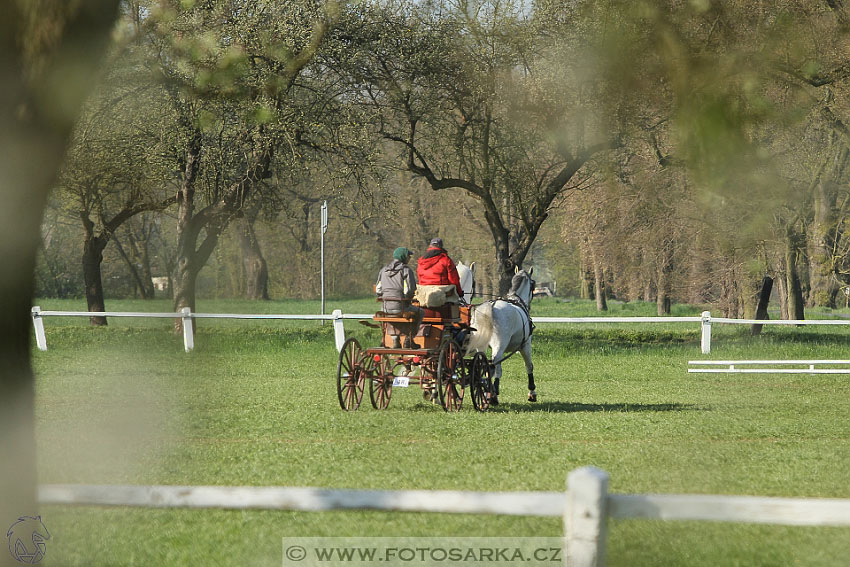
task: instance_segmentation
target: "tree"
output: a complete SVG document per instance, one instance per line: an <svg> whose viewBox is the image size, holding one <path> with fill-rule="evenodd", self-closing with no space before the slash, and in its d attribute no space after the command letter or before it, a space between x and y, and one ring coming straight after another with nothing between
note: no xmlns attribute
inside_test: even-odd
<svg viewBox="0 0 850 567"><path fill-rule="evenodd" d="M124 224L121 237L117 234L113 234L112 240L131 274L135 289L135 293L142 299L153 299L155 295L153 264L151 256L151 242L158 233L158 223L151 213L138 215Z"/></svg>
<svg viewBox="0 0 850 567"><path fill-rule="evenodd" d="M593 83L584 79L567 41L553 40L538 27L542 24L525 15L521 3L495 1L419 4L358 5L347 13L346 25L339 28L327 63L350 83L349 96L372 108L378 134L397 145L404 169L425 180L434 191L463 191L474 197L487 223L499 269L501 293L507 292L514 267L523 263L551 209L568 191L581 185L581 173L594 155L616 145L616 140L599 134L593 119Z"/></svg>
<svg viewBox="0 0 850 567"><path fill-rule="evenodd" d="M0 222L0 305L0 357L4 362L0 371L0 451L7 456L0 465L0 518L13 519L23 515L36 515L36 484L33 394L33 377L30 359L31 322L29 313L33 291L33 277L42 214L49 190L54 183L73 123L97 72L117 13L118 2L90 0L71 4L47 1L24 4L8 0L0 3L0 81L4 86L0 91L0 191L4 202ZM0 565L15 565L16 561L9 553L0 555Z"/></svg>
<svg viewBox="0 0 850 567"><path fill-rule="evenodd" d="M279 142L295 139L298 110L290 105L296 79L314 55L332 19L335 3L325 8L308 1L285 4L271 4L246 0L242 3L212 2L199 5L163 1L159 7L164 16L152 24L152 40L159 48L158 67L177 113L182 139L182 174L177 195L177 256L174 283L174 310L195 306L195 290L198 274L215 248L221 234L231 220L239 215L261 181L270 177L274 150ZM204 34L185 33L202 29Z"/></svg>
<svg viewBox="0 0 850 567"><path fill-rule="evenodd" d="M163 154L159 147L162 141L156 137L157 131L149 132L145 126L156 114L155 109L162 106L157 104L141 105L138 85L122 81L120 88L123 92L106 92L97 97L84 114L77 127L59 182L60 188L70 199L67 205L82 223L84 239L82 261L87 309L92 312L105 312L104 293L101 270L104 250L118 229L126 222L142 212L163 210L177 201L174 197L165 195L165 170L168 166L158 157ZM93 325L106 325L106 317L96 316L90 318Z"/></svg>
<svg viewBox="0 0 850 567"><path fill-rule="evenodd" d="M835 252L841 248L841 202L835 181L846 176L842 148L828 140L841 136L841 123L831 91L847 74L838 46L846 39L847 9L839 4L799 0L778 5L738 2L667 2L636 3L615 1L585 3L586 19L596 26L594 51L602 56L609 112L617 121L631 155L639 155L641 145L655 149L656 163L646 169L680 168L690 194L690 209L677 207L679 215L699 219L704 228L702 251L712 254L719 266L715 297L723 297L730 312L754 314L757 286L766 272L784 271L779 287L786 305L801 305L806 288L822 290L811 301L832 303L841 263Z"/></svg>

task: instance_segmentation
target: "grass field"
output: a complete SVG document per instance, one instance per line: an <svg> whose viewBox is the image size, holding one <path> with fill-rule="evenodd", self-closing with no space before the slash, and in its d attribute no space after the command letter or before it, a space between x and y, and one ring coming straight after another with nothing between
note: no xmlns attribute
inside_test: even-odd
<svg viewBox="0 0 850 567"><path fill-rule="evenodd" d="M700 358L697 324L538 326L534 340L535 375L541 402L525 403L525 376L520 356L506 362L499 409L479 415L469 407L453 415L423 401L418 390L395 390L389 410L379 413L365 403L358 413L339 410L334 384L337 358L330 324L269 321L203 321L197 332L194 353L183 353L182 340L169 332L170 320L111 319L109 328L88 328L85 319L46 318L48 352L33 351L37 382L37 430L40 483L273 485L387 489L562 490L568 470L592 464L610 473L612 493L691 493L850 498L850 381L843 375L688 375L685 361ZM558 536L564 532L559 519L359 512L307 513L104 509L48 506L41 513L52 536L43 565L281 565L282 536ZM624 520L610 522L608 564L614 566L834 566L850 564L850 529ZM834 328L767 328L761 337L749 337L746 329L714 326L711 358L849 359L850 331ZM197 305L201 312L316 313L318 302L208 302ZM595 313L590 302L534 301L534 315L586 316ZM108 310L170 311L168 302L112 301ZM610 315L654 315L654 304L612 304ZM328 302L328 308L354 313L375 311L373 300ZM368 345L377 343L377 332L347 321L347 331ZM39 301L43 309L84 310L81 301ZM680 307L674 315L696 315L702 309Z"/></svg>

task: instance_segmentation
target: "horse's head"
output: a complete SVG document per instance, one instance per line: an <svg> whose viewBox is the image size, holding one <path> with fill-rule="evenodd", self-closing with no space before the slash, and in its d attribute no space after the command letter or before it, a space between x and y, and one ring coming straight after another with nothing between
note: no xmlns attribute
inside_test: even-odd
<svg viewBox="0 0 850 567"><path fill-rule="evenodd" d="M520 299L529 307L536 283L532 278L533 268L526 272L517 267L511 282L511 287L508 296L514 296Z"/></svg>
<svg viewBox="0 0 850 567"><path fill-rule="evenodd" d="M475 290L475 262L472 262L468 267L460 261L456 266L461 286L464 293L464 297L468 302L473 298Z"/></svg>

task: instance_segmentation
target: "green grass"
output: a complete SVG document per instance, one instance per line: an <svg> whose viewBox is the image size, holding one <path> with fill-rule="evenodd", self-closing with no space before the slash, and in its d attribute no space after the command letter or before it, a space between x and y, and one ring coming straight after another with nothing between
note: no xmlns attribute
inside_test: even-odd
<svg viewBox="0 0 850 567"><path fill-rule="evenodd" d="M37 380L37 425L40 483L273 485L387 489L562 490L568 470L592 464L610 473L612 493L688 493L850 498L850 383L845 375L687 375L686 361L699 358L699 325L539 325L534 338L535 375L541 402L525 403L525 376L520 356L506 361L501 407L483 415L466 408L451 415L423 401L417 389L395 390L389 410L378 412L365 403L359 412L345 413L337 405L335 389L336 354L331 326L310 322L201 322L192 354L182 353L182 340L169 332L169 320L111 319L109 328L88 328L85 319L46 318L48 352L33 351ZM48 506L41 511L51 535L45 565L281 565L281 537L312 535L331 536L558 536L564 532L560 520L551 518L363 512L316 513L107 509ZM608 564L614 566L745 566L844 566L850 553L850 529L621 520L610 522ZM767 328L761 337L749 337L746 328L715 326L712 358L847 358L848 331L835 328ZM217 302L199 302L200 312L318 312L318 302ZM534 303L535 315L585 316L591 312L590 303L546 300ZM655 315L653 304L618 304L609 314ZM349 321L346 329L365 345L377 343L377 333ZM374 310L373 300L327 303L350 313ZM42 301L42 309L83 309L81 303ZM139 310L142 302L108 302L109 310ZM170 310L164 302L150 305L149 311ZM683 308L675 314L699 314L700 308Z"/></svg>

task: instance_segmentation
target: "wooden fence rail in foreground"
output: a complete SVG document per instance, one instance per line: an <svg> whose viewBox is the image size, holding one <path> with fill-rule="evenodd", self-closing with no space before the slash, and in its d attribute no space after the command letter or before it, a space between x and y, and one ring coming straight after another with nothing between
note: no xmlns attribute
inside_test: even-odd
<svg viewBox="0 0 850 567"><path fill-rule="evenodd" d="M644 495L608 494L608 473L593 467L584 467L568 473L566 492L479 492L414 490L392 491L341 490L315 488L202 486L133 486L43 485L39 487L39 500L42 504L149 507L155 508L250 509L313 511L342 510L381 510L385 511L542 516L560 516L564 519L566 564L571 567L604 567L605 560L608 518L625 519L634 518L759 523L798 526L850 526L850 499L803 499L764 497L703 495Z"/></svg>
<svg viewBox="0 0 850 567"><path fill-rule="evenodd" d="M188 308L184 308L178 313L118 312L79 312L42 310L37 305L31 309L37 345L40 350L47 351L47 345L43 318L49 316L92 317L137 317L183 319L184 348L187 353L194 349L194 319L210 318L225 319L260 319L332 321L334 326L334 337L337 350L341 349L345 339L344 320L372 320L373 314L343 314L341 310L334 310L331 315L261 314L223 314L194 313ZM776 325L850 325L850 320L752 320L746 319L712 318L710 312L706 311L699 317L532 317L533 324L562 323L589 324L650 323L699 323L701 330L701 353L706 354L711 352L711 324Z"/></svg>

